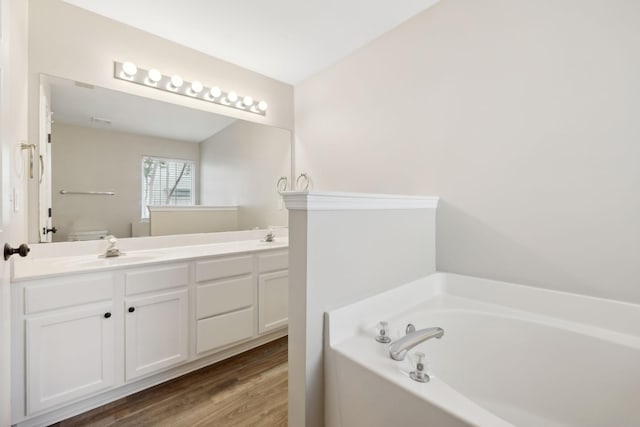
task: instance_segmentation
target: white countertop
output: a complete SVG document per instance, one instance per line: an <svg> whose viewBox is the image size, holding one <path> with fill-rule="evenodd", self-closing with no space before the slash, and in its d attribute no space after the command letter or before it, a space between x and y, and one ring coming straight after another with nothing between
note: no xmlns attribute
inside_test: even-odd
<svg viewBox="0 0 640 427"><path fill-rule="evenodd" d="M197 245L168 247L133 251L126 251L119 257L108 258L100 257L99 254L36 258L14 259L12 264L11 281L15 282L78 273L84 273L116 269L126 267L136 267L205 257L238 254L288 248L288 238L277 237L275 242L264 242L257 240L247 240Z"/></svg>

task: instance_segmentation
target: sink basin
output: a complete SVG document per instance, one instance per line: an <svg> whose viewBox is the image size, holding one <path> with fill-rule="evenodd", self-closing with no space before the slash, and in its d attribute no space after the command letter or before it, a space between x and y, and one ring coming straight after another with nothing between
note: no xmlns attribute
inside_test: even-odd
<svg viewBox="0 0 640 427"><path fill-rule="evenodd" d="M117 265L141 262L150 261L158 258L158 255L149 255L137 254L129 255L125 253L117 257L112 257L108 258L104 257L87 258L65 262L65 265L81 267L97 267Z"/></svg>
<svg viewBox="0 0 640 427"><path fill-rule="evenodd" d="M258 247L267 246L275 246L286 245L286 242L281 240L275 240L271 242L263 241L262 240L256 243Z"/></svg>

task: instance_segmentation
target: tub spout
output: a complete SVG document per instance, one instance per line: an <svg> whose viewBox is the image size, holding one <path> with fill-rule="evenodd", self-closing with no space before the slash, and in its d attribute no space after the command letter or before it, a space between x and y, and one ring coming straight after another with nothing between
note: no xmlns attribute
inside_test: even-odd
<svg viewBox="0 0 640 427"><path fill-rule="evenodd" d="M404 360L405 357L408 351L417 345L431 338L441 338L445 331L439 327L434 327L432 328L427 328L414 331L409 333L403 337L391 343L389 347L389 353L391 358L398 361Z"/></svg>

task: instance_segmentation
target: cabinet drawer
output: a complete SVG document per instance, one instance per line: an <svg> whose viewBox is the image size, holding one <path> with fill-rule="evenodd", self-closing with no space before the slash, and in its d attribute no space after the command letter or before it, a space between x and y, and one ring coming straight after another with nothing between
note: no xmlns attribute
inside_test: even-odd
<svg viewBox="0 0 640 427"><path fill-rule="evenodd" d="M163 267L156 266L146 269L142 269L128 272L125 274L126 292L127 296L171 288L186 286L188 283L188 264L181 264Z"/></svg>
<svg viewBox="0 0 640 427"><path fill-rule="evenodd" d="M250 273L253 271L253 261L252 256L241 256L237 257L229 257L221 258L205 261L196 262L196 282L201 282Z"/></svg>
<svg viewBox="0 0 640 427"><path fill-rule="evenodd" d="M69 277L50 279L42 284L29 285L25 287L25 313L29 314L43 311L108 300L113 299L113 276L110 274L100 274L98 275Z"/></svg>
<svg viewBox="0 0 640 427"><path fill-rule="evenodd" d="M244 308L252 306L254 302L254 276L249 276L240 278L221 281L205 285L201 285L197 287L197 318L200 319Z"/></svg>
<svg viewBox="0 0 640 427"><path fill-rule="evenodd" d="M276 252L263 254L259 255L258 259L259 267L259 272L266 272L278 270L288 269L288 251L283 251L281 252Z"/></svg>
<svg viewBox="0 0 640 427"><path fill-rule="evenodd" d="M197 321L197 353L199 354L240 341L251 338L254 334L254 309L251 308Z"/></svg>

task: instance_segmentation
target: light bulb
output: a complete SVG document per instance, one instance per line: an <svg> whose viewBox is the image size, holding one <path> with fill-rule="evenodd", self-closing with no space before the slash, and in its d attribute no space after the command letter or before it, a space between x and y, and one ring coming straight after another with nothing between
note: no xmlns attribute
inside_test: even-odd
<svg viewBox="0 0 640 427"><path fill-rule="evenodd" d="M202 83L198 81L194 81L191 85L191 90L195 95L203 90L203 85Z"/></svg>
<svg viewBox="0 0 640 427"><path fill-rule="evenodd" d="M263 112L265 112L267 110L268 106L267 102L263 101L260 101L258 104L258 109Z"/></svg>
<svg viewBox="0 0 640 427"><path fill-rule="evenodd" d="M238 95L233 91L231 91L227 93L227 97L228 101L232 103L238 100Z"/></svg>
<svg viewBox="0 0 640 427"><path fill-rule="evenodd" d="M182 78L178 75L175 75L171 77L170 82L172 86L176 89L180 88L183 84L184 82Z"/></svg>
<svg viewBox="0 0 640 427"><path fill-rule="evenodd" d="M252 97L250 96L245 96L243 99L243 104L248 107L252 105L254 101Z"/></svg>
<svg viewBox="0 0 640 427"><path fill-rule="evenodd" d="M127 78L131 78L136 75L137 71L137 67L134 63L130 62L124 62L122 66L122 70L124 74Z"/></svg>
<svg viewBox="0 0 640 427"><path fill-rule="evenodd" d="M216 86L215 86L211 88L209 93L212 98L217 98L221 96L222 92L220 88Z"/></svg>
<svg viewBox="0 0 640 427"><path fill-rule="evenodd" d="M159 70L155 69L150 69L148 72L148 79L152 84L156 84L161 80L162 76L162 75Z"/></svg>

